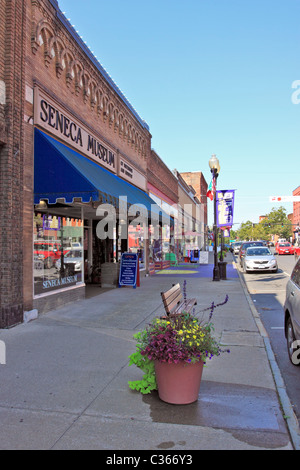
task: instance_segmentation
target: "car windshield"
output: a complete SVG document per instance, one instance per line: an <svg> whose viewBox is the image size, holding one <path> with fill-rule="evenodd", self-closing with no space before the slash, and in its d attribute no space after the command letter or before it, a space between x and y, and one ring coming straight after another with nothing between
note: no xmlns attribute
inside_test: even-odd
<svg viewBox="0 0 300 470"><path fill-rule="evenodd" d="M256 247L258 248L248 248L246 252L247 256L267 256L272 254L268 248L260 248Z"/></svg>
<svg viewBox="0 0 300 470"><path fill-rule="evenodd" d="M260 242L249 242L243 245L242 246L241 248L245 250L247 250L249 246L250 247L258 246L262 246L264 245Z"/></svg>
<svg viewBox="0 0 300 470"><path fill-rule="evenodd" d="M283 247L290 246L290 244L288 243L280 243L279 246Z"/></svg>
<svg viewBox="0 0 300 470"><path fill-rule="evenodd" d="M82 257L82 252L79 250L75 250L73 251L73 250L71 251L64 256L67 258L78 258Z"/></svg>

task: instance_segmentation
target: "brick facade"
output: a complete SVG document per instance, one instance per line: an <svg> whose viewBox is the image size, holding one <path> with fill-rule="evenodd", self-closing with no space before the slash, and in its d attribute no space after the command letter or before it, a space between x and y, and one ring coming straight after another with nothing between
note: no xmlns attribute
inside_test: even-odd
<svg viewBox="0 0 300 470"><path fill-rule="evenodd" d="M2 87L0 110L0 137L1 141L0 154L0 218L1 222L0 253L1 260L0 267L0 328L6 328L21 322L23 318L23 286L22 282L23 268L23 246L22 242L23 226L23 176L24 154L24 126L23 122L24 108L24 69L25 65L24 50L24 42L26 23L26 2L19 0L0 0L1 23L0 30L0 80Z"/></svg>
<svg viewBox="0 0 300 470"><path fill-rule="evenodd" d="M300 226L300 202L294 202L293 205L293 224ZM298 186L293 192L293 196L300 196L300 186Z"/></svg>
<svg viewBox="0 0 300 470"><path fill-rule="evenodd" d="M204 208L204 224L207 225L207 197L206 197L208 186L204 176L202 172L182 172L180 174L184 180L187 184L193 187L196 193L196 196Z"/></svg>
<svg viewBox="0 0 300 470"><path fill-rule="evenodd" d="M73 115L79 117L81 122L106 143L146 178L147 159L151 151L151 136L147 124L142 120L61 13L56 0L0 0L0 191L1 195L0 204L1 229L0 248L1 263L0 270L0 328L10 327L23 321L23 312L33 308L33 176L34 154L33 138L34 124L34 90L36 85Z"/></svg>
<svg viewBox="0 0 300 470"><path fill-rule="evenodd" d="M179 202L178 201L178 189L177 180L175 176L165 164L156 152L152 149L149 157L147 163L147 175L148 183L152 184L153 186L175 203Z"/></svg>
<svg viewBox="0 0 300 470"><path fill-rule="evenodd" d="M36 308L41 312L83 296L83 288L66 290L60 294L52 293L48 298L34 297L33 280L33 246L34 232L33 225L34 203L34 128L38 126L34 109L37 90L45 94L71 116L75 116L85 128L95 135L114 152L118 161L122 159L134 168L145 183L145 191L148 181L171 201L178 202L178 180L151 147L151 136L148 125L137 113L61 12L57 0L0 0L0 209L0 328L7 328L22 322L24 312Z"/></svg>

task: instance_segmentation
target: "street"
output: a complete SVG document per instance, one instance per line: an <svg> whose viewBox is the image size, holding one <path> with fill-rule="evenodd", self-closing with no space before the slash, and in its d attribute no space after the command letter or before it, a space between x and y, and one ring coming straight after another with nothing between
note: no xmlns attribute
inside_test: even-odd
<svg viewBox="0 0 300 470"><path fill-rule="evenodd" d="M286 387L287 393L292 404L299 423L300 423L300 367L292 365L288 357L287 350L286 341L284 333L284 322L283 307L285 299L285 291L287 282L295 264L295 259L293 255L280 255L275 257L277 258L279 268L277 273L243 273L238 261L238 257L235 256L236 263L246 283L249 293L260 316L264 326L269 336L272 347L275 357Z"/></svg>

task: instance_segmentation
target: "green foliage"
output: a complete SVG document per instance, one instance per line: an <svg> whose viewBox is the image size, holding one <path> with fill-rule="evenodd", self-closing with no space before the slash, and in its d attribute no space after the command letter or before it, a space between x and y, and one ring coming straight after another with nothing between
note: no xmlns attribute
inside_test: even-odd
<svg viewBox="0 0 300 470"><path fill-rule="evenodd" d="M228 300L228 295L226 295L225 302L215 305L213 301L211 306L203 311L210 310L210 314L207 322L203 323L193 314L185 312L181 314L171 316L166 319L162 318L154 318L147 328L135 334L134 337L136 341L136 351L129 356L129 366L135 365L142 370L144 374L141 380L133 381L128 381L128 385L132 390L136 390L143 394L147 394L157 389L157 385L155 371L155 361L174 363L184 362L193 363L201 361L205 363L207 359L220 355L221 352L231 352L228 350L222 351L218 342L213 336L214 329L211 320L214 309L219 306L224 305ZM186 282L185 280L183 289L185 297Z"/></svg>
<svg viewBox="0 0 300 470"><path fill-rule="evenodd" d="M136 348L136 352L130 355L129 358L130 359L129 366L135 365L142 370L144 374L141 380L133 381L128 382L130 389L138 391L143 394L149 394L152 390L156 390L157 388L154 362L150 360L145 356L141 355L140 349L146 332L143 331L133 335L137 342Z"/></svg>
<svg viewBox="0 0 300 470"><path fill-rule="evenodd" d="M259 223L254 223L249 221L242 223L237 233L240 240L270 240L272 235L276 235L281 238L285 238L288 239L292 234L292 226L286 214L286 209L282 206L277 209L273 208L271 212L265 216L265 218Z"/></svg>

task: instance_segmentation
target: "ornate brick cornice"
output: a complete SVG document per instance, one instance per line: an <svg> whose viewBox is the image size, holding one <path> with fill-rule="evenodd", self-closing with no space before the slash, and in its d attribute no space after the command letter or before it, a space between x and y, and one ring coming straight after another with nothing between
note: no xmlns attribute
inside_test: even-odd
<svg viewBox="0 0 300 470"><path fill-rule="evenodd" d="M49 0L31 0L32 12L32 23L31 46L32 54L37 55L39 51L43 51L44 66L49 68L54 61L56 78L65 80L66 86L73 91L78 98L81 96L85 104L90 107L91 112L95 111L98 118L108 125L121 138L142 157L146 158L149 151L149 144L151 137L147 125L143 127L110 84L91 61L74 38L62 24L54 14L58 12L53 8L45 7L50 4Z"/></svg>

